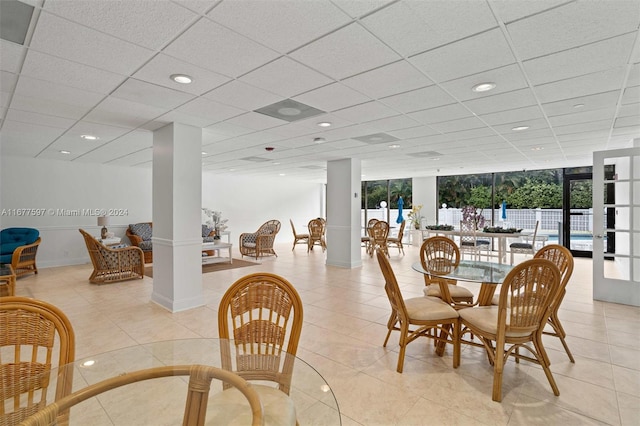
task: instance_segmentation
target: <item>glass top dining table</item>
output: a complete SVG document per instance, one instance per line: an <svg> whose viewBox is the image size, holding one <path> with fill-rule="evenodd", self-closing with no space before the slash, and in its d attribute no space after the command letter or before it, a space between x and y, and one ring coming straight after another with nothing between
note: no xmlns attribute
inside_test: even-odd
<svg viewBox="0 0 640 426"><path fill-rule="evenodd" d="M222 367L221 346L230 341L231 357L235 357L233 340L211 339L183 339L146 343L81 358L70 364L50 371L47 392L47 404L54 402L57 381L72 374L72 393L110 378L134 371L160 366L198 364ZM70 411L69 425L102 425L153 426L182 424L189 377L168 377L160 379L148 380L113 389L73 406ZM331 387L317 370L300 358L294 357L291 384L289 395L295 403L298 424L341 425L340 411ZM214 380L211 384L210 397L222 391L222 382ZM259 384L272 384L263 381ZM291 356L283 354L283 358Z"/></svg>
<svg viewBox="0 0 640 426"><path fill-rule="evenodd" d="M502 283L509 272L513 269L512 265L482 261L468 260L462 260L457 267L448 272L439 274L431 272L423 268L421 262L412 263L412 269L423 274L439 276L445 278L462 281L482 283L477 300L478 305L482 306L491 305L491 300L495 292L496 287Z"/></svg>

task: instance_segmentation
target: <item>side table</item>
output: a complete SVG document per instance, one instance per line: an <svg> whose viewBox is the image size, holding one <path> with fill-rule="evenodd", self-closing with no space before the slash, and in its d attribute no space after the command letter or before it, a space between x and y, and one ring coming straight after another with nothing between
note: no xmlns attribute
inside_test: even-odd
<svg viewBox="0 0 640 426"><path fill-rule="evenodd" d="M121 242L121 238L118 237L106 238L103 239L99 237L95 237L96 239L104 245L108 247L116 245L119 245Z"/></svg>
<svg viewBox="0 0 640 426"><path fill-rule="evenodd" d="M5 264L0 267L0 296L15 296L15 291L16 277L15 272L10 264Z"/></svg>

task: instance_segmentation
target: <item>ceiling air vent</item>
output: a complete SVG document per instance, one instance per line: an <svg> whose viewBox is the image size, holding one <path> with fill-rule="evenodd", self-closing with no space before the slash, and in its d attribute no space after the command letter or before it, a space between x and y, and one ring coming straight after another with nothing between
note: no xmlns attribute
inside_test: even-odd
<svg viewBox="0 0 640 426"><path fill-rule="evenodd" d="M248 157L240 158L240 160L242 160L254 162L262 162L273 161L270 159L262 157L252 156L253 157Z"/></svg>
<svg viewBox="0 0 640 426"><path fill-rule="evenodd" d="M363 136L355 137L351 138L359 141L370 144L377 144L393 142L400 140L395 137L385 133L377 133Z"/></svg>
<svg viewBox="0 0 640 426"><path fill-rule="evenodd" d="M431 158L440 157L444 154L434 151L423 151L425 152L421 152L410 154L409 155L417 157L426 158Z"/></svg>
<svg viewBox="0 0 640 426"><path fill-rule="evenodd" d="M291 99L287 99L258 109L253 112L255 112L290 122L292 122L318 115L326 112L293 100Z"/></svg>
<svg viewBox="0 0 640 426"><path fill-rule="evenodd" d="M25 40L34 9L34 7L18 1L12 0L2 0L0 3L0 38L17 44L24 45Z"/></svg>

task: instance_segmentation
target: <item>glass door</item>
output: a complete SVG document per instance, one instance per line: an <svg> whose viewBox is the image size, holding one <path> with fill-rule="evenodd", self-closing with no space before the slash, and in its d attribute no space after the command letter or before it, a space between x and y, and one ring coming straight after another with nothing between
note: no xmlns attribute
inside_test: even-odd
<svg viewBox="0 0 640 426"><path fill-rule="evenodd" d="M593 254L593 297L597 300L640 306L640 148L631 148L598 152L594 152L593 180L594 227Z"/></svg>
<svg viewBox="0 0 640 426"><path fill-rule="evenodd" d="M576 257L592 257L593 247L593 215L592 194L593 190L592 177L592 172L582 173L566 174L564 179L563 214L562 244L571 250L572 254Z"/></svg>

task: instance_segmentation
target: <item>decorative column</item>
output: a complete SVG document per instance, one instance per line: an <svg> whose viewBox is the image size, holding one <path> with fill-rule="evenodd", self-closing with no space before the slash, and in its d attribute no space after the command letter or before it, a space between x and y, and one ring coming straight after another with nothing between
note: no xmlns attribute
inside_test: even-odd
<svg viewBox="0 0 640 426"><path fill-rule="evenodd" d="M362 266L361 252L361 164L359 159L344 159L328 162L327 177L327 265L349 268Z"/></svg>
<svg viewBox="0 0 640 426"><path fill-rule="evenodd" d="M153 285L152 300L172 312L180 311L204 305L202 285L202 271L201 254L202 248L201 225L201 197L202 175L201 169L202 129L179 123L173 123L154 131L153 143Z"/></svg>

